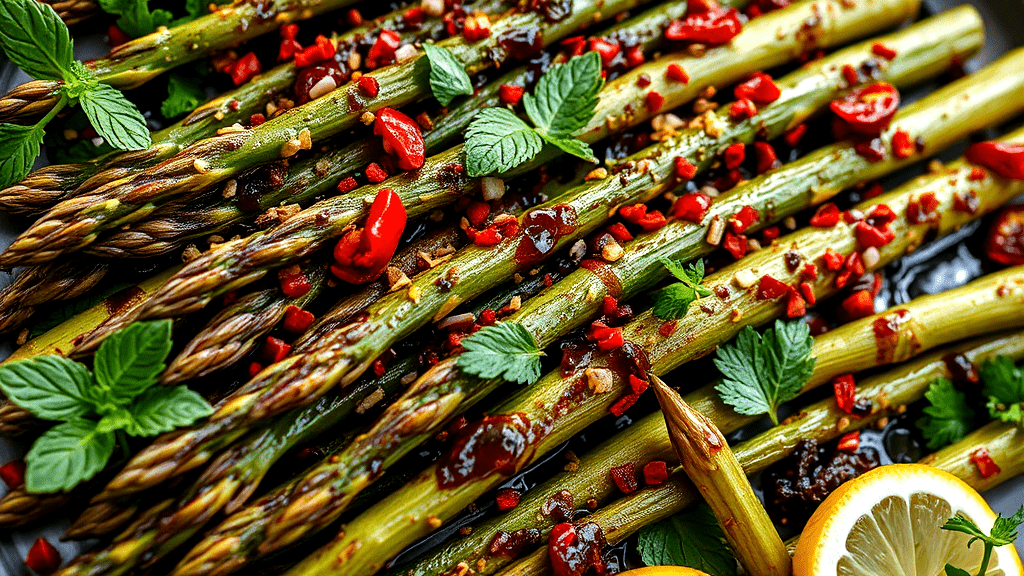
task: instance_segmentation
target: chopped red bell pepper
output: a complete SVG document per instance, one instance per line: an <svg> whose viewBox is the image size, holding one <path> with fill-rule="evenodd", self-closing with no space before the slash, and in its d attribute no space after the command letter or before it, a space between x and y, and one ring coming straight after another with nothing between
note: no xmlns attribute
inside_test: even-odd
<svg viewBox="0 0 1024 576"><path fill-rule="evenodd" d="M1024 180L1024 144L999 142L988 142L971 144L965 152L966 159L970 162L991 170L1001 177L1014 180Z"/></svg>
<svg viewBox="0 0 1024 576"><path fill-rule="evenodd" d="M649 382L632 374L629 374L628 379L629 384L633 394L639 395L646 391L649 386Z"/></svg>
<svg viewBox="0 0 1024 576"><path fill-rule="evenodd" d="M294 62L297 67L302 68L325 61L334 57L336 50L335 46L330 39L322 35L318 35L315 41L314 45L308 47L301 51L294 54Z"/></svg>
<svg viewBox="0 0 1024 576"><path fill-rule="evenodd" d="M742 31L742 24L739 18L739 12L735 9L729 9L715 6L702 13L690 13L683 19L673 20L666 29L665 36L669 40L678 41L698 42L713 46L724 44L729 42Z"/></svg>
<svg viewBox="0 0 1024 576"><path fill-rule="evenodd" d="M598 52L601 58L603 67L608 67L621 50L620 44L616 41L611 41L601 38L592 38L589 42L589 50Z"/></svg>
<svg viewBox="0 0 1024 576"><path fill-rule="evenodd" d="M233 82L236 86L240 86L261 72L261 64L253 52L250 52L237 60L228 70Z"/></svg>
<svg viewBox="0 0 1024 576"><path fill-rule="evenodd" d="M634 405L639 398L639 395L633 393L629 393L619 398L608 410L616 417L621 417L624 412Z"/></svg>
<svg viewBox="0 0 1024 576"><path fill-rule="evenodd" d="M377 96L379 92L379 82L375 77L367 75L362 75L357 82L359 91L366 96L372 98Z"/></svg>
<svg viewBox="0 0 1024 576"><path fill-rule="evenodd" d="M874 300L869 290L858 290L843 300L841 305L843 312L843 316L848 320L854 320L867 317L874 314Z"/></svg>
<svg viewBox="0 0 1024 576"><path fill-rule="evenodd" d="M611 235L617 242L622 243L633 239L633 237L622 223L615 223L610 225L606 229L607 233Z"/></svg>
<svg viewBox="0 0 1024 576"><path fill-rule="evenodd" d="M846 96L832 101L830 105L831 110L841 119L850 130L859 134L876 136L889 125L899 106L900 100L898 91L888 83L878 83L856 90Z"/></svg>
<svg viewBox="0 0 1024 576"><path fill-rule="evenodd" d="M343 178L337 185L337 189L340 194L344 194L350 192L358 187L358 183L354 177L348 176L350 177Z"/></svg>
<svg viewBox="0 0 1024 576"><path fill-rule="evenodd" d="M807 303L807 304L812 305L816 304L816 296L814 292L813 287L809 282L801 282L798 286L799 293L803 296Z"/></svg>
<svg viewBox="0 0 1024 576"><path fill-rule="evenodd" d="M635 470L635 466L632 462L628 462L619 466L614 467L610 469L610 475L618 490L624 494L631 494L637 490L638 484Z"/></svg>
<svg viewBox="0 0 1024 576"><path fill-rule="evenodd" d="M815 227L824 228L831 228L838 224L841 216L841 212L836 204L832 202L820 206L810 220L810 225Z"/></svg>
<svg viewBox="0 0 1024 576"><path fill-rule="evenodd" d="M893 135L892 140L892 147L893 155L898 159L904 159L910 157L916 150L915 144L911 139L908 133L898 129Z"/></svg>
<svg viewBox="0 0 1024 576"><path fill-rule="evenodd" d="M286 309L283 325L284 329L289 332L298 334L304 332L315 321L315 317L312 313L297 306L289 305Z"/></svg>
<svg viewBox="0 0 1024 576"><path fill-rule="evenodd" d="M374 123L374 133L383 138L386 152L397 154L399 167L404 170L415 170L422 167L425 159L425 145L419 125L405 114L391 108L385 107L377 111Z"/></svg>
<svg viewBox="0 0 1024 576"><path fill-rule="evenodd" d="M770 144L766 142L762 142L758 141L753 144L756 155L756 170L758 174L763 174L774 168L780 166L781 164L777 157L774 147Z"/></svg>
<svg viewBox="0 0 1024 576"><path fill-rule="evenodd" d="M807 303L803 296L796 290L791 290L787 299L787 318L800 318L806 314L806 307Z"/></svg>
<svg viewBox="0 0 1024 576"><path fill-rule="evenodd" d="M731 169L739 168L745 158L745 145L742 143L736 143L727 147L723 153L723 160L726 168Z"/></svg>
<svg viewBox="0 0 1024 576"><path fill-rule="evenodd" d="M504 488L497 491L496 502L498 510L503 512L514 508L520 504L522 494L517 490L510 488Z"/></svg>
<svg viewBox="0 0 1024 576"><path fill-rule="evenodd" d="M1006 265L1013 265L1024 264L1024 207L1014 206L1004 210L998 215L988 232L984 246L986 256L992 261Z"/></svg>
<svg viewBox="0 0 1024 576"><path fill-rule="evenodd" d="M690 78L684 69L680 64L674 62L669 64L666 70L666 76L669 80L685 84L689 84Z"/></svg>
<svg viewBox="0 0 1024 576"><path fill-rule="evenodd" d="M722 247L729 252L732 257L736 260L743 258L749 249L747 236L740 234L738 235L731 232L726 232L722 243Z"/></svg>
<svg viewBox="0 0 1024 576"><path fill-rule="evenodd" d="M268 337L263 344L260 351L260 357L269 364L273 364L282 361L290 352L292 347L279 338L273 337Z"/></svg>
<svg viewBox="0 0 1024 576"><path fill-rule="evenodd" d="M683 180L690 180L697 174L697 166L689 162L686 158L680 156L675 158L675 173L677 177Z"/></svg>
<svg viewBox="0 0 1024 576"><path fill-rule="evenodd" d="M736 234L742 234L753 224L759 221L760 217L759 211L749 205L745 205L735 214L728 219L728 224L732 232Z"/></svg>
<svg viewBox="0 0 1024 576"><path fill-rule="evenodd" d="M970 453L970 459L977 469L981 477L987 479L1000 473L1002 469L994 462L987 448L983 447L975 450Z"/></svg>
<svg viewBox="0 0 1024 576"><path fill-rule="evenodd" d="M389 176L387 172L376 162L372 162L366 167L365 173L368 181L375 184L385 181Z"/></svg>
<svg viewBox="0 0 1024 576"><path fill-rule="evenodd" d="M806 133L807 129L806 124L800 124L795 127L787 131L783 136L783 140L791 147L795 147Z"/></svg>
<svg viewBox="0 0 1024 576"><path fill-rule="evenodd" d="M746 80L735 87L734 92L736 100L746 98L758 104L768 104L777 100L781 95L781 91L774 82L770 75L763 72L756 72Z"/></svg>
<svg viewBox="0 0 1024 576"><path fill-rule="evenodd" d="M370 69L374 69L389 64L393 62L397 50L401 45L401 37L397 32L385 29L380 32L376 40L368 52L366 61L367 65Z"/></svg>
<svg viewBox="0 0 1024 576"><path fill-rule="evenodd" d="M628 222L638 225L646 232L659 229L667 223L665 216L659 210L648 211L647 206L643 204L639 203L629 206L624 206L619 209L619 213L622 218Z"/></svg>
<svg viewBox="0 0 1024 576"><path fill-rule="evenodd" d="M506 84L502 84L499 88L499 98L504 104L512 106L518 105L525 91L523 87Z"/></svg>
<svg viewBox="0 0 1024 576"><path fill-rule="evenodd" d="M660 485L667 481L669 476L666 461L656 460L645 464L642 470L645 485L654 486Z"/></svg>
<svg viewBox="0 0 1024 576"><path fill-rule="evenodd" d="M757 114L757 108L753 101L747 98L742 98L735 101L731 104L729 112L730 118L738 121L750 118Z"/></svg>
<svg viewBox="0 0 1024 576"><path fill-rule="evenodd" d="M756 297L760 300L774 300L788 293L792 290L790 286L766 274L762 276L760 280Z"/></svg>
<svg viewBox="0 0 1024 576"><path fill-rule="evenodd" d="M699 192L685 194L677 198L670 211L670 215L679 219L697 224L700 224L706 216L712 203L711 197L706 194Z"/></svg>
<svg viewBox="0 0 1024 576"><path fill-rule="evenodd" d="M398 194L388 188L383 188L378 193L370 208L365 227L350 230L340 239L334 249L334 259L336 264L331 266L332 273L341 280L354 284L363 284L373 281L382 274L396 251L407 220L406 211Z"/></svg>
<svg viewBox="0 0 1024 576"><path fill-rule="evenodd" d="M600 321L596 321L591 324L591 329L588 338L592 340L596 341L598 349L603 352L609 352L622 347L625 342L623 337L621 328L616 327L612 328Z"/></svg>
<svg viewBox="0 0 1024 576"><path fill-rule="evenodd" d="M843 412L847 414L852 414L855 402L855 390L856 384L852 374L843 374L833 378L833 386L837 407Z"/></svg>
<svg viewBox="0 0 1024 576"><path fill-rule="evenodd" d="M24 484L24 479L26 467L26 463L22 460L7 461L7 463L0 467L0 478L10 491L18 488Z"/></svg>
<svg viewBox="0 0 1024 576"><path fill-rule="evenodd" d="M58 550L44 538L37 538L26 556L24 564L33 571L40 576L47 576L53 573L59 568L62 561L61 556Z"/></svg>
<svg viewBox="0 0 1024 576"><path fill-rule="evenodd" d="M475 42L489 37L491 33L491 29L488 16L482 12L477 12L466 17L463 26L463 36L470 42Z"/></svg>
<svg viewBox="0 0 1024 576"><path fill-rule="evenodd" d="M831 271L837 271L841 269L843 265L844 259L841 255L837 253L831 248L827 248L823 258L826 270Z"/></svg>
<svg viewBox="0 0 1024 576"><path fill-rule="evenodd" d="M861 431L860 430L856 430L843 435L838 442L837 446L837 450L849 453L857 453L859 448Z"/></svg>
<svg viewBox="0 0 1024 576"><path fill-rule="evenodd" d="M278 271L278 277L281 290L288 298L297 298L306 294L311 289L311 284L307 276L296 266L282 269Z"/></svg>

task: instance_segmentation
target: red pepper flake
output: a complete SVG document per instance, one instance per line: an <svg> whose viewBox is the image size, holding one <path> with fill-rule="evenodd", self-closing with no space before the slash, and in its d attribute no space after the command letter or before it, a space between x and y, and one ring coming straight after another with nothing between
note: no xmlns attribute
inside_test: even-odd
<svg viewBox="0 0 1024 576"><path fill-rule="evenodd" d="M629 462L610 469L610 475L618 490L624 494L630 494L636 491L638 486L635 470L635 465L631 462Z"/></svg>
<svg viewBox="0 0 1024 576"><path fill-rule="evenodd" d="M311 287L308 277L296 266L278 270L278 277L281 290L288 298L297 298L307 294Z"/></svg>
<svg viewBox="0 0 1024 576"><path fill-rule="evenodd" d="M297 67L304 68L333 58L336 52L336 48L329 38L319 34L315 40L314 45L308 47L301 51L294 54L294 62Z"/></svg>
<svg viewBox="0 0 1024 576"><path fill-rule="evenodd" d="M379 92L379 83L375 77L367 75L362 75L357 82L358 88L365 96L372 98L376 97Z"/></svg>
<svg viewBox="0 0 1024 576"><path fill-rule="evenodd" d="M822 257L825 265L826 270L834 272L839 270L843 267L844 258L831 248L827 248L825 253Z"/></svg>
<svg viewBox="0 0 1024 576"><path fill-rule="evenodd" d="M868 317L874 315L874 300L869 290L857 290L843 300L841 306L843 313L843 317L850 321Z"/></svg>
<svg viewBox="0 0 1024 576"><path fill-rule="evenodd" d="M667 462L659 460L647 463L644 467L642 471L644 479L644 483L649 486L655 486L660 485L666 482L668 478Z"/></svg>
<svg viewBox="0 0 1024 576"><path fill-rule="evenodd" d="M622 223L615 223L610 225L606 229L607 233L611 235L617 242L622 243L633 239L633 237Z"/></svg>
<svg viewBox="0 0 1024 576"><path fill-rule="evenodd" d="M893 134L892 141L892 147L893 155L898 159L904 159L910 157L916 151L916 147L909 134L902 130L898 130Z"/></svg>
<svg viewBox="0 0 1024 576"><path fill-rule="evenodd" d="M608 67L621 50L620 44L615 41L609 41L602 38L592 38L589 42L589 50L598 52L601 58L603 67Z"/></svg>
<svg viewBox="0 0 1024 576"><path fill-rule="evenodd" d="M818 278L818 270L817 266L813 263L806 263L801 271L801 275L809 280L814 280Z"/></svg>
<svg viewBox="0 0 1024 576"><path fill-rule="evenodd" d="M971 214L975 214L980 206L980 202L977 193L972 190L965 196L958 193L954 195L954 210L965 213Z"/></svg>
<svg viewBox="0 0 1024 576"><path fill-rule="evenodd" d="M621 417L624 412L634 405L638 399L639 395L631 393L623 396L616 401L608 410L616 417Z"/></svg>
<svg viewBox="0 0 1024 576"><path fill-rule="evenodd" d="M312 313L297 306L289 305L285 311L283 326L286 331L298 334L303 332L309 328L315 320L315 316Z"/></svg>
<svg viewBox="0 0 1024 576"><path fill-rule="evenodd" d="M0 467L0 478L9 489L13 490L18 488L24 484L24 480L26 465L24 461L20 460L14 460L7 463Z"/></svg>
<svg viewBox="0 0 1024 576"><path fill-rule="evenodd" d="M499 97L502 102L507 105L514 106L519 103L525 91L523 87L506 84L502 84L499 88Z"/></svg>
<svg viewBox="0 0 1024 576"><path fill-rule="evenodd" d="M723 154L723 158L726 168L731 169L735 169L739 168L745 158L745 145L742 143L735 143L726 148Z"/></svg>
<svg viewBox="0 0 1024 576"><path fill-rule="evenodd" d="M665 98L656 91L652 90L646 94L644 102L645 106L649 113L655 113L659 111L665 102Z"/></svg>
<svg viewBox="0 0 1024 576"><path fill-rule="evenodd" d="M843 374L833 378L832 382L837 406L842 412L852 415L855 402L855 381L852 374Z"/></svg>
<svg viewBox="0 0 1024 576"><path fill-rule="evenodd" d="M806 300L808 304L812 305L816 304L816 296L814 293L812 285L808 282L801 282L798 286L798 290L801 295Z"/></svg>
<svg viewBox="0 0 1024 576"><path fill-rule="evenodd" d="M254 127L258 126L262 124L266 121L265 115L261 113L256 113L250 116L249 123L250 127Z"/></svg>
<svg viewBox="0 0 1024 576"><path fill-rule="evenodd" d="M761 277L756 297L759 300L772 300L777 299L791 291L791 287L767 274Z"/></svg>
<svg viewBox="0 0 1024 576"><path fill-rule="evenodd" d="M831 228L838 224L841 216L841 212L836 204L832 202L820 206L810 220L810 225L819 228Z"/></svg>
<svg viewBox="0 0 1024 576"><path fill-rule="evenodd" d="M1024 144L997 142L990 141L971 144L966 151L965 156L969 162L979 165L992 171L1003 178L1015 180L1024 180Z"/></svg>
<svg viewBox="0 0 1024 576"><path fill-rule="evenodd" d="M398 166L403 170L416 170L423 166L425 159L425 145L419 125L407 115L388 106L377 111L374 123L374 133L382 137L385 151L398 157Z"/></svg>
<svg viewBox="0 0 1024 576"><path fill-rule="evenodd" d="M986 176L986 172L983 168L977 167L973 167L967 177L968 181L979 181L983 180Z"/></svg>
<svg viewBox="0 0 1024 576"><path fill-rule="evenodd" d="M735 214L728 219L728 224L732 232L736 234L742 234L753 224L759 221L760 217L759 211L749 205L745 205Z"/></svg>
<svg viewBox="0 0 1024 576"><path fill-rule="evenodd" d="M474 42L484 39L490 36L491 32L490 23L487 14L480 12L475 13L466 17L463 27L463 34L467 41Z"/></svg>
<svg viewBox="0 0 1024 576"><path fill-rule="evenodd" d="M730 118L739 121L754 117L757 113L757 108L752 100L745 98L741 98L731 104L729 112Z"/></svg>
<svg viewBox="0 0 1024 576"><path fill-rule="evenodd" d="M689 84L690 78L684 69L680 64L674 62L669 64L666 70L666 76L669 80L685 84Z"/></svg>
<svg viewBox="0 0 1024 576"><path fill-rule="evenodd" d="M588 339L596 341L598 349L603 352L609 352L622 347L625 342L622 333L621 328L613 328L600 321L594 321L591 325L590 333L588 335Z"/></svg>
<svg viewBox="0 0 1024 576"><path fill-rule="evenodd" d="M856 85L859 81L859 74L855 68L851 64L847 64L842 67L842 74L847 84L851 86Z"/></svg>
<svg viewBox="0 0 1024 576"><path fill-rule="evenodd" d="M800 124L786 132L783 136L783 140L791 147L795 147L806 133L807 129L806 124Z"/></svg>
<svg viewBox="0 0 1024 576"><path fill-rule="evenodd" d="M250 363L248 367L247 372L250 378L255 376L260 373L263 369L263 365L260 363L255 361Z"/></svg>
<svg viewBox="0 0 1024 576"><path fill-rule="evenodd" d="M876 55L886 59L887 60L892 60L898 54L895 50L884 45L880 43L874 43L872 46L872 52Z"/></svg>
<svg viewBox="0 0 1024 576"><path fill-rule="evenodd" d="M646 391L649 386L649 382L634 375L630 374L628 377L628 381L633 394L639 395Z"/></svg>
<svg viewBox="0 0 1024 576"><path fill-rule="evenodd" d="M27 554L24 564L37 574L41 576L48 576L58 569L62 561L61 556L58 550L44 538L37 538Z"/></svg>
<svg viewBox="0 0 1024 576"><path fill-rule="evenodd" d="M837 450L849 453L857 453L859 448L861 431L857 430L843 435L838 442L837 446Z"/></svg>
<svg viewBox="0 0 1024 576"><path fill-rule="evenodd" d="M496 320L496 314L493 309L487 308L482 311L478 320L481 326L490 326L495 324Z"/></svg>
<svg viewBox="0 0 1024 576"><path fill-rule="evenodd" d="M702 13L691 12L683 19L673 20L665 31L665 36L668 40L679 41L697 42L713 46L724 44L730 41L742 31L742 24L739 18L739 12L735 9L729 9L715 6Z"/></svg>
<svg viewBox="0 0 1024 576"><path fill-rule="evenodd" d="M874 207L866 219L857 223L854 230L855 235L862 246L880 248L892 241L896 237L890 226L897 217L886 204L880 204Z"/></svg>
<svg viewBox="0 0 1024 576"><path fill-rule="evenodd" d="M1015 265L1024 264L1024 208L1018 206L1005 209L997 217L989 230L984 247L986 256L992 261L1006 265Z"/></svg>
<svg viewBox="0 0 1024 576"><path fill-rule="evenodd" d="M787 317L791 319L801 317L806 314L806 307L807 303L803 296L795 290L791 290L787 300Z"/></svg>
<svg viewBox="0 0 1024 576"><path fill-rule="evenodd" d="M872 138L869 140L863 141L859 141L854 144L854 149L857 154L863 157L870 162L878 162L886 159L886 149L883 141L879 138Z"/></svg>
<svg viewBox="0 0 1024 576"><path fill-rule="evenodd" d="M678 324L677 320L670 320L663 323L659 328L659 334L663 337L667 338L674 334L677 328Z"/></svg>
<svg viewBox="0 0 1024 576"><path fill-rule="evenodd" d="M289 354L292 347L279 338L273 337L268 337L262 346L260 352L260 357L269 364L273 364L281 361Z"/></svg>
<svg viewBox="0 0 1024 576"><path fill-rule="evenodd" d="M638 203L630 206L624 206L619 209L619 213L622 218L628 222L638 225L646 232L648 232L659 229L667 223L665 216L659 211L655 210L649 212L646 205Z"/></svg>
<svg viewBox="0 0 1024 576"><path fill-rule="evenodd" d="M729 252L732 257L736 260L743 258L746 254L748 250L748 244L747 237L741 234L737 235L727 231L722 242L722 247Z"/></svg>
<svg viewBox="0 0 1024 576"><path fill-rule="evenodd" d="M859 134L876 136L889 125L899 106L900 100L898 91L892 86L886 83L877 83L857 90L830 103L831 110L844 122L846 127Z"/></svg>
<svg viewBox="0 0 1024 576"><path fill-rule="evenodd" d="M629 67L632 68L638 67L644 63L646 59L644 54L642 45L637 45L633 46L626 51L626 62Z"/></svg>
<svg viewBox="0 0 1024 576"><path fill-rule="evenodd" d="M921 195L920 197L911 199L907 206L907 221L911 224L920 224L938 217L937 210L939 202L934 193L929 192Z"/></svg>
<svg viewBox="0 0 1024 576"><path fill-rule="evenodd" d="M378 183L382 182L388 178L388 174L378 163L370 163L367 167L365 172L368 180L372 183Z"/></svg>
<svg viewBox="0 0 1024 576"><path fill-rule="evenodd" d="M689 162L686 158L680 156L675 158L675 174L679 179L686 180L692 179L697 174L697 166Z"/></svg>
<svg viewBox="0 0 1024 576"><path fill-rule="evenodd" d="M337 185L337 189L340 194L344 194L349 192L357 188L358 184L354 177L350 176L342 179Z"/></svg>
<svg viewBox="0 0 1024 576"><path fill-rule="evenodd" d="M755 142L753 145L755 149L756 159L756 170L758 174L763 174L782 165L778 159L773 146L766 142Z"/></svg>
<svg viewBox="0 0 1024 576"><path fill-rule="evenodd" d="M685 194L677 198L670 211L670 215L679 219L697 224L700 224L706 216L712 203L711 197L706 194L699 192Z"/></svg>
<svg viewBox="0 0 1024 576"><path fill-rule="evenodd" d="M982 447L975 450L970 453L970 459L977 469L982 478L987 479L1000 473L1001 469L994 461L991 457L987 448Z"/></svg>
<svg viewBox="0 0 1024 576"><path fill-rule="evenodd" d="M737 100L742 99L748 99L758 104L768 104L778 100L781 95L781 91L774 82L771 76L763 72L756 72L746 80L735 87L734 91L734 95Z"/></svg>
<svg viewBox="0 0 1024 576"><path fill-rule="evenodd" d="M401 46L401 37L397 32L385 29L381 31L376 40L368 52L366 64L371 70L391 63L394 61L396 51Z"/></svg>
<svg viewBox="0 0 1024 576"><path fill-rule="evenodd" d="M233 82L236 86L240 86L261 72L261 64L253 52L250 52L237 60L228 70Z"/></svg>
<svg viewBox="0 0 1024 576"><path fill-rule="evenodd" d="M514 508L520 504L522 494L517 490L510 488L504 488L497 491L496 502L498 510L503 512Z"/></svg>

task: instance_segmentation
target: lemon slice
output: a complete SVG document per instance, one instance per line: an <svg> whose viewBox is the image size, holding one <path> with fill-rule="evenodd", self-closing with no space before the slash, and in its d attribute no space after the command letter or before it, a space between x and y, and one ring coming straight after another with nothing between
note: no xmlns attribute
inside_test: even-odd
<svg viewBox="0 0 1024 576"><path fill-rule="evenodd" d="M980 568L984 547L980 541L968 548L969 535L941 529L947 519L960 512L987 533L992 528L996 515L976 491L955 476L933 467L917 464L883 466L845 483L825 500L812 516L802 533L794 557L793 576L942 576L947 562L974 575ZM1021 576L1023 569L1013 545L995 548L986 574L992 576Z"/></svg>
<svg viewBox="0 0 1024 576"><path fill-rule="evenodd" d="M705 573L691 568L672 566L652 566L631 570L621 574L618 576L710 576Z"/></svg>

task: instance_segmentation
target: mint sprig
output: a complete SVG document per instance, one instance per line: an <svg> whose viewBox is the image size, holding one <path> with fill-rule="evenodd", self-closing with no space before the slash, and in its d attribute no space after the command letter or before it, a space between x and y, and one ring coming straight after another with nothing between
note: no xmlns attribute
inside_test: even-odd
<svg viewBox="0 0 1024 576"><path fill-rule="evenodd" d="M658 259L662 264L679 282L668 286L655 293L655 302L652 313L657 317L664 319L678 319L684 316L692 303L703 297L711 295L711 291L701 284L705 271L703 260L699 260L685 268L682 263L665 258Z"/></svg>
<svg viewBox="0 0 1024 576"><path fill-rule="evenodd" d="M429 80L432 92L435 97L442 106L448 106L453 99L460 95L468 95L474 92L472 83L462 64L446 48L430 44L422 44L430 66L430 73Z"/></svg>
<svg viewBox="0 0 1024 576"><path fill-rule="evenodd" d="M976 576L983 576L987 573L988 567L994 548L1012 544L1018 536L1018 529L1024 520L1024 505L1014 515L1005 518L998 515L989 534L985 533L972 521L959 513L947 520L941 528L945 530L959 532L972 536L967 544L968 548L976 541L981 541L984 546L983 558ZM970 576L969 571L946 564L945 569L946 576Z"/></svg>
<svg viewBox="0 0 1024 576"><path fill-rule="evenodd" d="M205 99L205 91L198 83L178 74L170 74L168 81L168 96L162 103L160 109L162 115L167 119L172 119L194 111Z"/></svg>
<svg viewBox="0 0 1024 576"><path fill-rule="evenodd" d="M34 0L4 0L0 5L0 47L10 60L35 79L63 81L58 102L35 126L17 126L0 123L0 145L5 153L0 163L0 187L5 187L23 178L29 171L38 155L46 124L65 107L81 104L94 128L108 143L122 150L144 149L151 145L150 135L141 113L114 88L98 82L87 68L73 58L73 43L66 27L51 6Z"/></svg>
<svg viewBox="0 0 1024 576"><path fill-rule="evenodd" d="M693 568L715 576L734 576L737 572L737 562L725 538L721 527L707 504L702 503L693 510L644 527L639 532L637 545L642 561L649 566L680 566Z"/></svg>
<svg viewBox="0 0 1024 576"><path fill-rule="evenodd" d="M546 142L570 154L588 161L596 161L590 146L572 136L585 127L593 116L603 82L600 57L595 51L572 58L566 63L553 66L539 80L533 94L524 94L523 101L527 116L533 124L532 128L506 108L487 108L475 117L469 128L465 147L467 170L470 176L476 177L496 172L506 172L533 158Z"/></svg>
<svg viewBox="0 0 1024 576"><path fill-rule="evenodd" d="M36 440L26 456L26 489L33 493L45 493L71 489L79 483L91 478L105 466L120 435L151 436L187 425L212 413L213 409L201 396L184 386L171 387L155 386L171 348L171 321L133 324L111 335L101 345L94 359L94 374L81 364L60 356L45 355L0 365L0 388L12 402L43 419L64 422L52 428Z"/></svg>
<svg viewBox="0 0 1024 576"><path fill-rule="evenodd" d="M465 351L457 357L456 364L464 372L484 378L492 378L501 377L507 381L521 383L532 383L541 377L541 363L540 358L543 354L532 335L521 324L510 322L502 322L491 326L486 326L460 342Z"/></svg>

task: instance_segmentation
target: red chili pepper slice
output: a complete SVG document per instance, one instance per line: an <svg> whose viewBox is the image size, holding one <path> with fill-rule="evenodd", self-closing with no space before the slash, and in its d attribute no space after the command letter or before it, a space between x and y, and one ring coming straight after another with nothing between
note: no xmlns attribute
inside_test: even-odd
<svg viewBox="0 0 1024 576"><path fill-rule="evenodd" d="M900 100L898 91L888 83L877 83L861 89L856 90L844 97L831 102L830 107L833 112L846 123L847 127L854 132L867 135L877 135L889 125L899 106Z"/></svg>
<svg viewBox="0 0 1024 576"><path fill-rule="evenodd" d="M55 572L60 565L62 560L58 550L44 538L37 538L27 554L24 564L40 576L46 576Z"/></svg>
<svg viewBox="0 0 1024 576"><path fill-rule="evenodd" d="M914 154L916 147L909 134L901 130L897 130L893 135L892 140L892 145L893 155L899 159L904 159Z"/></svg>
<svg viewBox="0 0 1024 576"><path fill-rule="evenodd" d="M425 146L420 127L413 120L403 113L391 108L383 108L377 111L376 118L374 122L374 133L383 137L385 150L397 155L399 167L405 170L414 170L422 167L425 159Z"/></svg>
<svg viewBox="0 0 1024 576"><path fill-rule="evenodd" d="M837 445L837 450L849 453L857 453L859 447L861 431L857 430L843 435L840 439Z"/></svg>
<svg viewBox="0 0 1024 576"><path fill-rule="evenodd" d="M757 297L760 300L776 299L791 291L791 287L767 274L761 277L758 288Z"/></svg>
<svg viewBox="0 0 1024 576"><path fill-rule="evenodd" d="M842 302L841 306L843 313L843 317L850 321L870 316L874 314L874 299L868 290L858 290L849 296Z"/></svg>
<svg viewBox="0 0 1024 576"><path fill-rule="evenodd" d="M382 30L367 54L367 66L372 69L391 63L394 59L395 53L401 44L401 37L397 32L390 30Z"/></svg>
<svg viewBox="0 0 1024 576"><path fill-rule="evenodd" d="M253 52L250 52L237 60L228 70L233 82L237 86L243 84L261 72L261 64Z"/></svg>
<svg viewBox="0 0 1024 576"><path fill-rule="evenodd" d="M872 46L872 51L874 54L886 59L887 60L892 60L898 54L895 50L884 45L880 43L874 43Z"/></svg>
<svg viewBox="0 0 1024 576"><path fill-rule="evenodd" d="M1014 180L1024 180L1024 144L997 142L981 142L970 145L965 153L966 159L970 162L991 170L1001 177Z"/></svg>
<svg viewBox="0 0 1024 576"><path fill-rule="evenodd" d="M777 100L781 95L781 91L774 82L771 76L763 72L756 72L746 80L735 87L734 94L736 99L746 98L758 104L768 104Z"/></svg>
<svg viewBox="0 0 1024 576"><path fill-rule="evenodd" d="M990 229L985 242L985 252L989 259L995 262L1006 265L1013 265L1024 264L1024 207L1017 206L1008 208L1000 213Z"/></svg>
<svg viewBox="0 0 1024 576"><path fill-rule="evenodd" d="M980 475L986 479L1001 473L1001 469L994 461L986 448L982 447L970 453L970 461L975 465Z"/></svg>
<svg viewBox="0 0 1024 576"><path fill-rule="evenodd" d="M843 374L833 378L833 386L837 407L846 414L852 414L855 402L855 381L852 374Z"/></svg>
<svg viewBox="0 0 1024 576"><path fill-rule="evenodd" d="M10 490L16 489L24 484L24 478L26 467L25 461L20 460L8 462L0 467L0 478Z"/></svg>
<svg viewBox="0 0 1024 576"><path fill-rule="evenodd" d="M336 264L331 266L332 273L341 280L354 284L363 284L373 281L383 273L397 248L407 220L407 214L398 194L388 188L383 188L378 193L370 209L366 224L363 228L352 229L340 239L334 249L334 257Z"/></svg>
<svg viewBox="0 0 1024 576"><path fill-rule="evenodd" d="M697 224L701 223L707 214L712 203L711 197L703 193L697 192L682 195L676 200L671 209L670 214L674 217Z"/></svg>
<svg viewBox="0 0 1024 576"><path fill-rule="evenodd" d="M691 13L681 20L672 20L665 32L666 39L677 41L698 42L714 46L727 43L742 31L742 24L739 18L739 12L735 9L725 9L721 7L714 7L703 13Z"/></svg>

